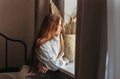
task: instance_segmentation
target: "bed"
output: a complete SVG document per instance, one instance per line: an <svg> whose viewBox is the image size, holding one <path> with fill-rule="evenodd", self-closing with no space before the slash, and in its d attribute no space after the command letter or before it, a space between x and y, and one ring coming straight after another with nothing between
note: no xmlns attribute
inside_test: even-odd
<svg viewBox="0 0 120 79"><path fill-rule="evenodd" d="M29 65L27 65L27 47L25 43L23 41L14 39L7 36L1 33L0 32L0 46L3 42L2 42L4 40L5 40L4 43L5 41L4 45L5 43L5 53L4 51L5 55L4 54L5 61L5 65L4 63L5 67L4 68L0 68L0 79L33 79L34 76L34 79L40 79L39 76L39 74L33 73L28 73L29 69ZM8 53L11 53L7 50L9 49L8 46L9 48L8 44L10 44L7 42L14 42L18 44L21 44L22 47L24 47L23 54L24 52L24 56L23 60L24 58L24 63L20 65L18 66L9 67L8 64L9 66L8 62L9 64L8 57ZM74 63L71 63L65 67L61 68L59 72L56 74L60 74L57 76L59 76L58 79L60 76L60 79L62 78L67 79L73 79L74 75L74 69L73 69L69 72L68 70L72 69L71 68L72 65L72 68L74 68L73 65L74 67ZM1 41L1 39L3 39L3 40ZM20 66L22 65L22 67Z"/></svg>
<svg viewBox="0 0 120 79"><path fill-rule="evenodd" d="M0 73L3 72L15 72L20 70L22 65L25 64L23 65L27 64L27 47L24 41L12 38L11 38L8 36L2 33L0 33L0 64L1 62L0 67ZM22 55L18 52L17 53L17 54L19 58L18 62L17 59L18 58L14 59L13 60L13 56L11 55L15 55L13 54L14 53L10 54L11 52L8 51L12 48L14 51L14 48L15 47L16 47L17 46L19 46L17 48L18 49L15 48L17 51L17 49L21 50L21 49L18 48L20 48L22 47L23 50L22 51L23 54ZM14 60L15 62L12 63L16 64L14 63L19 63L19 61L23 60L21 61L23 62L17 65L10 65L9 67L9 64ZM8 45L12 43L14 43L15 46L12 46L14 47L12 47ZM9 54L10 56L8 56ZM11 58L12 60L10 60ZM22 57L19 57L20 56Z"/></svg>

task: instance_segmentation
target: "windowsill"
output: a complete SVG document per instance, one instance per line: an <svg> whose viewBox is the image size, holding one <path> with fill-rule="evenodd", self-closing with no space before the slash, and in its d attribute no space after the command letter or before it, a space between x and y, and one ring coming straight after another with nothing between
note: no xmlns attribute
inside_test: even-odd
<svg viewBox="0 0 120 79"><path fill-rule="evenodd" d="M64 73L73 78L74 78L75 71L74 73L75 69L75 63L73 62L74 63L70 63L65 66L61 68L60 67L60 71Z"/></svg>

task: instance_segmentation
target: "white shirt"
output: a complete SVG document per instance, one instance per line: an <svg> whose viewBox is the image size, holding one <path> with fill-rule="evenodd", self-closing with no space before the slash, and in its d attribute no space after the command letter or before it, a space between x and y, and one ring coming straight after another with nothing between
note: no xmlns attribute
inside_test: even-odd
<svg viewBox="0 0 120 79"><path fill-rule="evenodd" d="M39 47L39 52L37 54L37 59L41 62L45 64L48 69L54 71L58 70L58 69L66 64L66 60L65 62L62 57L63 55L58 58L57 57L57 56L60 51L60 47L61 49L60 44L60 36L56 36L55 38L49 41L48 41L44 44Z"/></svg>

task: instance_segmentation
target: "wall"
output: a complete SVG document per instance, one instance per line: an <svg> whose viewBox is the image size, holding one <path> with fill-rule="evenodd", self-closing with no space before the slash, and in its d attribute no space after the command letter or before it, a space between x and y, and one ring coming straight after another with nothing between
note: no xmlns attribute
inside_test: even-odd
<svg viewBox="0 0 120 79"><path fill-rule="evenodd" d="M0 0L0 32L3 33L8 36L12 38L24 41L27 45L28 52L26 53L30 53L31 47L32 42L34 37L34 0ZM24 50L22 48L15 52L12 51L17 50L17 48L20 48L18 47L16 48L11 48L9 49L11 52L8 57L8 60L12 60L11 61L9 64L9 66L13 66L23 64L24 60L22 60L22 59L24 55L25 54L20 51ZM0 62L2 62L2 64L0 64L0 67L3 67L4 65L4 53L2 52L4 49L0 49L1 50L3 50L1 51L0 52L1 56L0 58ZM1 44L0 43L0 48L5 46ZM8 46L11 47L11 46L12 45Z"/></svg>
<svg viewBox="0 0 120 79"><path fill-rule="evenodd" d="M120 54L120 30L119 32L120 28L120 0L107 0L108 2L108 7L107 5L108 9L108 60L109 58L108 62L109 60L108 67L109 65L108 72L108 79L119 79L120 77L120 56L119 58Z"/></svg>

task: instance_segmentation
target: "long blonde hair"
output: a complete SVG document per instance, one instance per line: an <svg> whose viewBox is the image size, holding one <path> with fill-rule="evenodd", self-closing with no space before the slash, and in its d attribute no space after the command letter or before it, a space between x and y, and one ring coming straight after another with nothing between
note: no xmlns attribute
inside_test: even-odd
<svg viewBox="0 0 120 79"><path fill-rule="evenodd" d="M36 57L36 54L38 50L40 45L44 44L46 41L50 40L56 36L56 34L55 34L58 28L57 25L58 27L59 21L62 19L60 17L53 14L49 14L46 16L45 17L43 20L38 34L37 37L34 42L33 45L32 51L30 57L30 65L33 70L33 71L37 71L37 66L39 62ZM64 49L63 50L64 46L62 35L60 37L61 48L61 52L60 50L58 57L62 54ZM62 29L63 31L61 32L64 32L64 28Z"/></svg>
<svg viewBox="0 0 120 79"><path fill-rule="evenodd" d="M60 17L57 16L52 14L48 14L44 19L41 25L37 38L40 39L39 43L40 45L47 41L48 40L49 40L55 37L55 33L58 27L57 27L60 20ZM44 42L42 41L45 40Z"/></svg>

